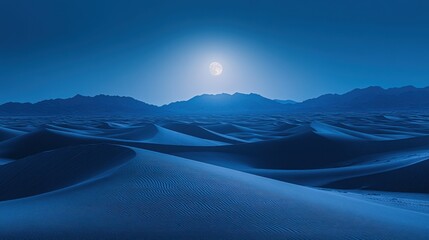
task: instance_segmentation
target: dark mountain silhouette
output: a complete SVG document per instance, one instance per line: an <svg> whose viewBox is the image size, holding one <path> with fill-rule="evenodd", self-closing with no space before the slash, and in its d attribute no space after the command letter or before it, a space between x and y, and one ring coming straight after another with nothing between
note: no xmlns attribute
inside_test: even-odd
<svg viewBox="0 0 429 240"><path fill-rule="evenodd" d="M241 113L264 112L282 111L285 110L285 105L253 93L250 94L236 93L232 95L223 93L223 94L210 95L206 94L194 97L189 100L171 103L162 107L165 111L180 113Z"/></svg>
<svg viewBox="0 0 429 240"><path fill-rule="evenodd" d="M7 103L0 106L0 114L3 115L92 115L115 114L134 114L155 113L159 111L157 107L137 100L130 97L123 97L115 96L99 95L92 97L78 95L67 99L59 99L45 100L34 104L28 103Z"/></svg>
<svg viewBox="0 0 429 240"><path fill-rule="evenodd" d="M202 95L194 97L186 101L175 102L159 107L145 103L129 97L99 95L92 97L77 95L72 98L47 100L36 103L7 103L0 106L0 115L6 116L19 115L122 115L126 114L135 115L168 114L199 114L222 113L228 114L253 113L275 113L301 111L380 111L429 110L429 87L423 88L416 88L412 86L386 89L379 87L370 87L362 89L356 89L341 95L337 94L328 94L299 103L293 103L269 99L253 93L249 94L236 93L231 95L230 94Z"/></svg>
<svg viewBox="0 0 429 240"><path fill-rule="evenodd" d="M321 111L351 111L384 110L424 110L429 109L429 87L423 88L418 88L411 86L407 86L399 88L394 88L384 89L380 87L374 86L362 89L355 89L342 95L334 94L329 94L323 95L317 98L307 100L294 106L295 109L310 111L314 110Z"/></svg>
<svg viewBox="0 0 429 240"><path fill-rule="evenodd" d="M291 100L286 100L274 99L274 101L275 101L282 104L297 104L298 102Z"/></svg>

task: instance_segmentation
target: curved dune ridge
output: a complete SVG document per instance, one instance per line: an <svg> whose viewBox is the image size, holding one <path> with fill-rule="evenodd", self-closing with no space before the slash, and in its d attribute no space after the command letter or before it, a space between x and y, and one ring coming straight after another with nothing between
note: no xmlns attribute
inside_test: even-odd
<svg viewBox="0 0 429 240"><path fill-rule="evenodd" d="M63 148L38 154L12 162L0 168L0 200L7 200L31 196L60 189L87 181L93 178L98 177L114 168L119 166L129 160L134 156L134 152L126 148L122 147L105 144L97 144Z"/></svg>
<svg viewBox="0 0 429 240"><path fill-rule="evenodd" d="M24 134L24 132L12 129L1 127L0 128L0 141L2 141L19 136L23 134Z"/></svg>
<svg viewBox="0 0 429 240"><path fill-rule="evenodd" d="M103 137L120 139L140 141L150 139L154 137L155 137L158 132L158 127L153 124L148 124L144 126L126 128L124 129L121 128L115 129L109 131L105 131L96 135Z"/></svg>
<svg viewBox="0 0 429 240"><path fill-rule="evenodd" d="M157 134L153 137L146 140L144 142L160 144L173 145L177 145L198 146L210 146L223 145L224 143L219 142L204 138L200 138L195 136L185 134L155 125L157 130Z"/></svg>
<svg viewBox="0 0 429 240"><path fill-rule="evenodd" d="M241 170L251 173L279 180L310 186L319 186L343 189L372 189L384 191L412 192L423 193L429 193L427 186L427 180L425 180L425 174L428 168L429 158L429 150L419 151L404 152L393 154L384 154L366 158L374 160L366 163L342 167L304 170L279 170L267 169L241 168Z"/></svg>
<svg viewBox="0 0 429 240"><path fill-rule="evenodd" d="M353 164L355 159L370 155L402 151L418 148L424 148L429 146L429 136L417 137L408 139L404 139L384 141L341 141L340 138L334 139L327 138L316 133L309 127L304 126L297 132L290 136L279 139L243 144L228 146L222 146L207 148L194 148L180 149L173 154L190 156L192 152L202 152L207 151L237 155L242 156L242 160L247 164L256 168L273 169L315 169L348 165ZM203 159L193 158L193 159L203 161Z"/></svg>
<svg viewBox="0 0 429 240"><path fill-rule="evenodd" d="M212 131L224 134L240 132L246 132L246 130L240 127L233 124L223 123L219 123L221 124L216 124L208 126L206 126L206 128L212 130Z"/></svg>
<svg viewBox="0 0 429 240"><path fill-rule="evenodd" d="M12 160L6 159L4 159L0 158L0 165L4 165L9 163L13 161Z"/></svg>
<svg viewBox="0 0 429 240"><path fill-rule="evenodd" d="M136 155L133 159L101 179L47 194L10 201L0 202L0 234L7 239L27 239L33 236L45 239L97 239L136 238L143 237L151 239L166 238L185 239L202 237L209 239L259 239L263 238L278 239L292 238L303 239L315 236L323 238L368 238L373 237L391 239L401 239L405 238L424 239L428 233L429 215L380 205L336 194L263 178L244 173L158 153L135 149Z"/></svg>
<svg viewBox="0 0 429 240"><path fill-rule="evenodd" d="M123 140L139 141L140 142L160 144L171 145L177 145L200 146L210 146L221 145L225 143L217 141L209 136L203 136L201 139L198 135L188 134L184 134L180 131L171 130L167 128L162 127L158 125L149 123L144 125L144 126L126 127L104 130L103 132L98 134L94 134L94 136L101 137Z"/></svg>
<svg viewBox="0 0 429 240"><path fill-rule="evenodd" d="M334 126L333 126L316 121L311 123L311 126L317 134L319 134L324 137L342 140L358 141L371 140L387 140L387 138L380 137L376 135L372 134L368 134L360 132Z"/></svg>
<svg viewBox="0 0 429 240"><path fill-rule="evenodd" d="M68 117L60 118L0 118L0 233L0 239L259 239L339 239L427 239L429 235L429 180L426 176L429 169L429 125L424 115L378 114L359 115L316 114L291 116L208 116L131 119L101 117L92 119Z"/></svg>
<svg viewBox="0 0 429 240"><path fill-rule="evenodd" d="M202 127L195 125L191 124L175 123L172 123L162 126L168 129L192 136L210 140L232 144L243 143L244 141L236 138L230 137L229 136L213 132Z"/></svg>
<svg viewBox="0 0 429 240"><path fill-rule="evenodd" d="M30 133L16 137L0 143L0 157L6 158L17 159L21 158L45 151L68 146L72 146L91 142L89 138L87 138L83 135L77 135L75 134L46 129L41 129Z"/></svg>
<svg viewBox="0 0 429 240"><path fill-rule="evenodd" d="M425 161L419 161L411 165L388 171L383 171L378 173L365 175L366 176L349 176L348 178L340 180L324 185L324 187L343 189L370 189L383 191L404 192L408 192L429 193L429 187L427 178L427 174L429 169L429 156L425 156Z"/></svg>

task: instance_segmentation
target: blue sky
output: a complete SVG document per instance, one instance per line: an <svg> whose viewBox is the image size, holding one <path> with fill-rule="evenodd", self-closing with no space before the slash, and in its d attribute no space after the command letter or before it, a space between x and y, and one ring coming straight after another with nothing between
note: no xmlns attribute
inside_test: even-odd
<svg viewBox="0 0 429 240"><path fill-rule="evenodd" d="M161 104L190 98L203 93L214 93L255 92L271 98L303 100L327 93L342 93L354 88L375 85L386 87L413 85L418 87L429 86L429 1L351 1L347 0L291 1L122 1L1 0L0 8L0 102L15 101L36 101L49 98L70 97L76 94L91 95L101 94L126 95L154 104ZM210 75L208 68L211 61L219 61L224 67L223 75L214 77Z"/></svg>

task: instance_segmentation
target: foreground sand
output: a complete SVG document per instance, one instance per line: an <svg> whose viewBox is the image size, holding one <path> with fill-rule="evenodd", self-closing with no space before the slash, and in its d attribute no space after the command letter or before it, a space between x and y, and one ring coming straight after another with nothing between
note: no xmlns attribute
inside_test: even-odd
<svg viewBox="0 0 429 240"><path fill-rule="evenodd" d="M420 128L404 127L407 131L380 134L361 131L358 139L348 137L351 133L318 121L291 124L287 126L284 118L274 120L265 116L260 119L246 119L247 124L235 125L231 123L213 124L210 119L183 119L180 124L165 119L148 122L121 120L109 121L94 119L45 120L48 124L21 119L12 123L4 120L2 132L3 140L0 144L0 216L0 239L429 239L429 198L427 194L427 180L420 180L419 175L428 160L425 121L419 124ZM373 117L367 117L366 127L379 123L391 130L394 126L387 120L378 120ZM391 179L396 177L410 183L420 181L420 185L398 185ZM334 146L343 146L337 151L331 151Z"/></svg>

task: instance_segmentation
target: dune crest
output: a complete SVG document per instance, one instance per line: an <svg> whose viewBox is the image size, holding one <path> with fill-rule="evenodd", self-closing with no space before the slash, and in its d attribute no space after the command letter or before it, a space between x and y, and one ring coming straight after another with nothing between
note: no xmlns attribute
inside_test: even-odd
<svg viewBox="0 0 429 240"><path fill-rule="evenodd" d="M324 239L409 239L426 239L429 234L428 179L426 175L429 165L429 127L426 114L386 116L375 112L367 115L319 114L309 115L195 116L144 118L83 118L71 117L58 119L54 117L38 119L30 118L0 119L0 142L0 239L191 239L205 236L209 239L308 239L317 236Z"/></svg>

